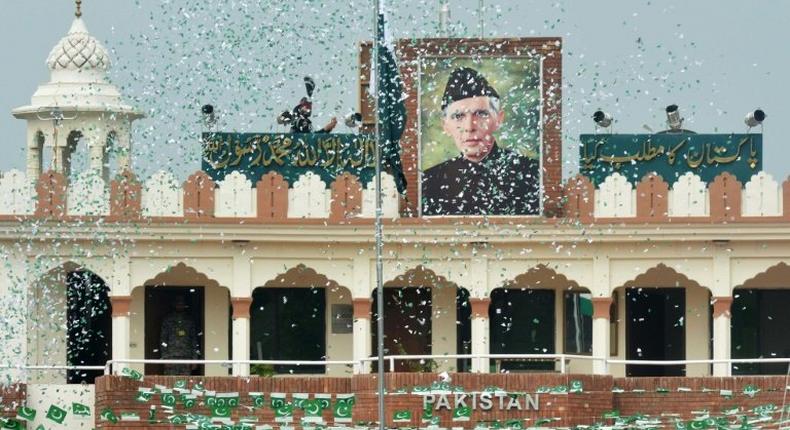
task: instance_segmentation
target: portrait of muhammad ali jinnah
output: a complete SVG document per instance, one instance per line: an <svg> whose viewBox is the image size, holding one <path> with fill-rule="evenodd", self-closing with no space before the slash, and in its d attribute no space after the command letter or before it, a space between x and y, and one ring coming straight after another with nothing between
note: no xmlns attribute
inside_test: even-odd
<svg viewBox="0 0 790 430"><path fill-rule="evenodd" d="M508 114L516 110L508 109L498 91L481 72L471 67L458 67L451 70L441 97L441 131L455 147L450 148L454 156L426 168L424 156L421 187L422 214L426 216L437 215L536 215L540 213L540 164L536 156L530 157L513 148L519 148L518 133L509 133L511 143L507 147L501 144L498 137Z"/></svg>

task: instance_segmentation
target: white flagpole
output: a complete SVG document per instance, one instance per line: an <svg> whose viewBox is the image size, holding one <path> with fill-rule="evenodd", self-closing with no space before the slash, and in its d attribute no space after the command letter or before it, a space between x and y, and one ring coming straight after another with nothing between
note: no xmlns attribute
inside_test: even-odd
<svg viewBox="0 0 790 430"><path fill-rule="evenodd" d="M374 105L376 118L375 125L375 155L376 159L375 170L375 240L377 304L377 342L378 384L378 412L379 430L386 430L386 416L384 396L385 391L384 374L384 306L383 275L383 265L382 256L383 246L382 203L381 175L382 171L379 105L379 93L381 89L378 82L374 82L375 90ZM373 72L375 79L379 80L379 45L380 39L383 35L379 35L379 17L381 9L380 0L374 0L375 9L374 18L374 31L375 37L372 56L374 63Z"/></svg>

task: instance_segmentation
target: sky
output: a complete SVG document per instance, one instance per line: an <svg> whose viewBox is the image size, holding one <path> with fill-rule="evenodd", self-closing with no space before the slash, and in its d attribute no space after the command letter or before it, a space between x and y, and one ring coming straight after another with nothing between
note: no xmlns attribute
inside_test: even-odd
<svg viewBox="0 0 790 430"><path fill-rule="evenodd" d="M665 129L665 105L679 104L685 128L701 133L745 132L744 115L758 107L768 114L764 126L764 169L781 181L790 174L785 136L790 135L790 107L786 71L790 65L790 2L774 0L758 4L729 0L627 0L591 1L483 0L481 29L480 0L450 0L450 33L459 37L517 37L558 36L563 38L563 172L567 176L578 171L578 135L595 131L591 113L601 108L615 116L615 133L645 133L645 125L656 131ZM303 94L302 77L309 74L317 81L314 122L321 125L332 116L340 117L357 108L357 48L359 41L372 39L372 0L160 0L84 0L82 8L89 31L109 49L113 66L109 78L120 89L126 101L145 112L148 117L135 123L133 146L135 171L143 178L160 169L172 170L181 179L199 168L199 106L212 102L220 114L220 129L265 132L287 131L274 120L279 112L291 108ZM52 47L66 34L73 18L73 0L2 0L0 39L6 42L6 60L0 70L0 148L0 171L24 168L25 123L10 116L13 108L28 104L37 86L49 80L45 61ZM389 30L394 38L437 37L440 0L401 0L387 4ZM349 131L342 124L336 131Z"/></svg>

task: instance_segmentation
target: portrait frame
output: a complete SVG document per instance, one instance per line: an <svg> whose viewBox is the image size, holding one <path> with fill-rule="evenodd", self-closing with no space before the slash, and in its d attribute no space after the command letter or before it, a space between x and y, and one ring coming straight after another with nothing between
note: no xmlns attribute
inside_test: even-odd
<svg viewBox="0 0 790 430"><path fill-rule="evenodd" d="M534 58L538 62L540 87L538 140L539 148L538 160L540 181L539 195L540 209L539 215L493 215L489 216L519 217L552 216L558 212L561 195L562 160L561 151L561 52L562 44L560 38L498 38L494 39L411 39L398 41L396 53L404 85L407 115L407 127L401 140L403 165L408 183L407 196L407 210L422 215L422 130L421 81L422 65L426 58L466 58L480 61L510 59ZM461 217L470 215L436 215L440 217Z"/></svg>

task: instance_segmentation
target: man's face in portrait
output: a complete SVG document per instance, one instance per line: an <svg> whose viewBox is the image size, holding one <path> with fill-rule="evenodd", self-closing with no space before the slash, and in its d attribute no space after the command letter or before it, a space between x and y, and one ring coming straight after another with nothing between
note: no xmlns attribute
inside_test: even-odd
<svg viewBox="0 0 790 430"><path fill-rule="evenodd" d="M500 108L498 112L492 107L491 98L485 96L476 96L455 101L447 106L443 121L443 129L445 133L452 137L457 148L466 159L476 163L481 161L490 153L495 141L493 133L497 131L504 120L504 111Z"/></svg>

